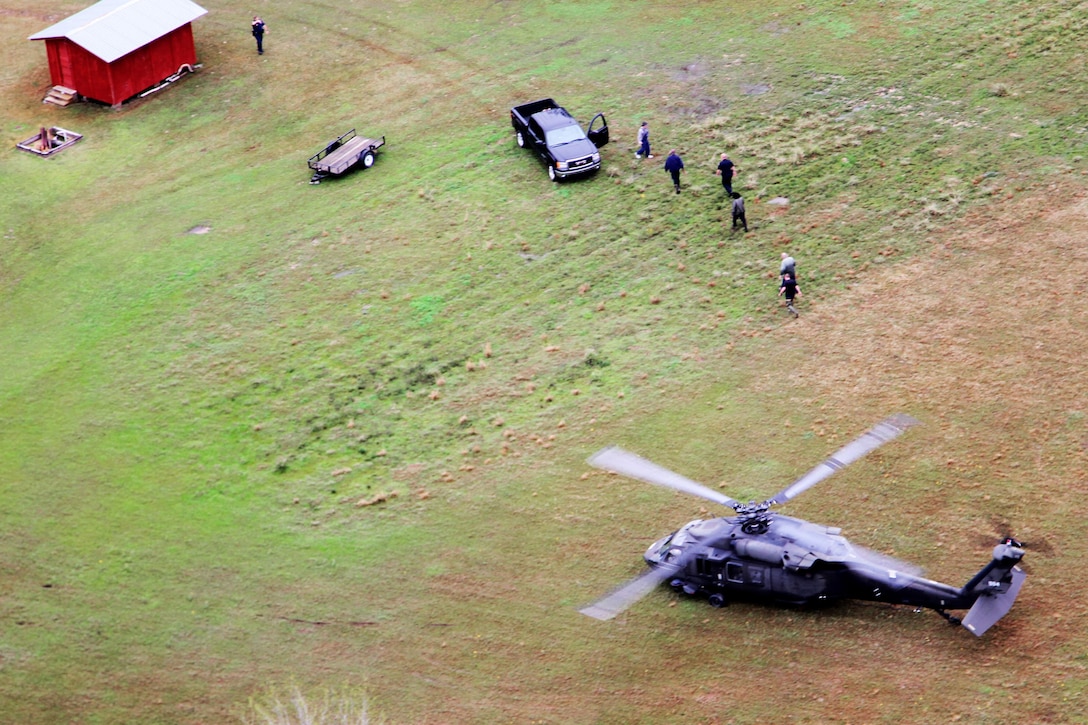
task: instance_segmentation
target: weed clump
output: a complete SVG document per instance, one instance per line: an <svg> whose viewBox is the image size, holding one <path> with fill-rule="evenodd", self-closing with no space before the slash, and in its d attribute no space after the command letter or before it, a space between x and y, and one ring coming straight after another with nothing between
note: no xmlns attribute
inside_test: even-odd
<svg viewBox="0 0 1088 725"><path fill-rule="evenodd" d="M272 689L260 698L251 699L241 719L243 725L379 725L383 721L370 717L367 696L351 687L338 690L325 690L317 695L306 696L296 685L285 698Z"/></svg>

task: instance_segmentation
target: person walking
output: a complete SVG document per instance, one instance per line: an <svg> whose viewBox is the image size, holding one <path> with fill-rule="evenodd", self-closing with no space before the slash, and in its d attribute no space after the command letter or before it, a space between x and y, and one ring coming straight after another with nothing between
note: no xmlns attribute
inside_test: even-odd
<svg viewBox="0 0 1088 725"><path fill-rule="evenodd" d="M680 180L680 174L684 168L684 162L675 149L671 149L664 165L665 170L668 171L672 178L674 185L675 191L678 195L681 191Z"/></svg>
<svg viewBox="0 0 1088 725"><path fill-rule="evenodd" d="M259 16L255 16L251 25L251 32L256 41L257 49L258 54L263 54L263 38L266 31L266 27L264 22Z"/></svg>
<svg viewBox="0 0 1088 725"><path fill-rule="evenodd" d="M794 301L795 297L801 297L802 293L800 288L796 281L789 272L783 274L781 283L779 289L778 296L785 296L788 311L794 318L798 317L798 313L794 305Z"/></svg>
<svg viewBox="0 0 1088 725"><path fill-rule="evenodd" d="M795 281L797 280L796 267L796 263L793 257L786 252L781 252L780 276L784 277L788 273Z"/></svg>
<svg viewBox="0 0 1088 725"><path fill-rule="evenodd" d="M738 221L742 224L745 232L748 232L746 220L744 199L739 192L731 192L732 201L732 227L735 231L738 225Z"/></svg>
<svg viewBox="0 0 1088 725"><path fill-rule="evenodd" d="M635 154L637 159L644 157L651 159L655 157L652 154L649 139L649 131L648 122L643 121L638 131L637 139L639 147Z"/></svg>
<svg viewBox="0 0 1088 725"><path fill-rule="evenodd" d="M734 164L728 157L728 153L722 153L720 162L717 167L716 174L721 176L722 184L728 196L732 197L733 192L732 185L732 180L737 170Z"/></svg>

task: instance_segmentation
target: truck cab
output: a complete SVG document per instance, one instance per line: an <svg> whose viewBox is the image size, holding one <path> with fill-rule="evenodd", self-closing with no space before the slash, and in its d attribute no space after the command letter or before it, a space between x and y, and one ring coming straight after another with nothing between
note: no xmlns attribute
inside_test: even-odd
<svg viewBox="0 0 1088 725"><path fill-rule="evenodd" d="M534 149L547 165L549 179L555 181L599 170L601 163L599 148L608 143L608 127L604 115L599 113L593 117L586 132L569 113L550 98L512 108L511 119L518 147Z"/></svg>

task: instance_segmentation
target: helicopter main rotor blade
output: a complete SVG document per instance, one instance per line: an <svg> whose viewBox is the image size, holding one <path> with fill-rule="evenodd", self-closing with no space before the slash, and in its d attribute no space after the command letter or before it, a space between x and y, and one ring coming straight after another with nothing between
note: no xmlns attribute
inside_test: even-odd
<svg viewBox="0 0 1088 725"><path fill-rule="evenodd" d="M850 545L855 558L845 562L848 567L860 564L861 568L868 568L886 571L894 571L916 577L922 577L924 573L922 567L898 559L889 555L855 544Z"/></svg>
<svg viewBox="0 0 1088 725"><path fill-rule="evenodd" d="M589 464L603 470L616 472L655 485L666 487L696 496L733 508L740 504L729 497L639 456L616 446L611 446L597 452L588 459Z"/></svg>
<svg viewBox="0 0 1088 725"><path fill-rule="evenodd" d="M905 414L895 414L878 423L871 429L844 446L803 476L768 500L770 505L781 504L795 497L849 464L856 461L877 448L897 437L910 427L921 423L917 419Z"/></svg>
<svg viewBox="0 0 1088 725"><path fill-rule="evenodd" d="M610 620L627 609L648 594L662 582L680 571L683 563L666 565L656 568L652 568L612 592L594 603L579 610L583 614L602 621Z"/></svg>

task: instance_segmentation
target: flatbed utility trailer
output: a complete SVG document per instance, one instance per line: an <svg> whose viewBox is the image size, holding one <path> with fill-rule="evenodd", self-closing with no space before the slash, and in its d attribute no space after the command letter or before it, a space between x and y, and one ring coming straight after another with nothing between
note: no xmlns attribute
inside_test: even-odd
<svg viewBox="0 0 1088 725"><path fill-rule="evenodd" d="M342 174L357 166L369 168L374 164L377 149L385 145L385 135L378 138L366 138L357 136L354 128L330 143L320 152L309 159L307 166L315 172L309 182L315 184L330 176Z"/></svg>

